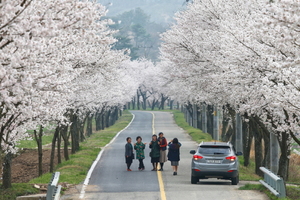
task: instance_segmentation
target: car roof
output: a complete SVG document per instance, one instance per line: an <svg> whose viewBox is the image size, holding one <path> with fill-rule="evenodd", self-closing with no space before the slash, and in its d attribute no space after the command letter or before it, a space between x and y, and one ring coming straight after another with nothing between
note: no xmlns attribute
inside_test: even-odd
<svg viewBox="0 0 300 200"><path fill-rule="evenodd" d="M229 146L227 147L231 146L231 143L229 142L225 143L227 142L202 142L197 146Z"/></svg>

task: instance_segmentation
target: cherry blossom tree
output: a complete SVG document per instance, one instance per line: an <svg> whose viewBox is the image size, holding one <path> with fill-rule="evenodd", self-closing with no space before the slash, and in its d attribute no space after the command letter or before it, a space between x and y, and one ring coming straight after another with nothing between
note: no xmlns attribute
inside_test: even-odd
<svg viewBox="0 0 300 200"><path fill-rule="evenodd" d="M281 153L279 174L287 180L287 171L289 150L291 136L297 141L294 133L299 132L297 96L299 87L297 82L298 68L298 17L298 2L289 0L272 2L255 0L251 1L207 1L195 1L189 4L186 10L176 15L177 23L162 35L163 43L161 49L162 61L165 77L169 82L170 93L183 102L203 102L220 106L227 105L232 109L249 117L257 123L267 131L272 131L276 132L280 143L282 154ZM180 87L181 93L177 92Z"/></svg>
<svg viewBox="0 0 300 200"><path fill-rule="evenodd" d="M0 8L0 97L1 102L0 113L0 136L2 153L4 157L3 186L7 188L11 186L10 179L10 166L11 154L16 152L15 144L20 140L28 137L27 130L35 130L38 125L45 126L50 123L60 124L70 122L64 113L70 110L75 110L79 112L90 109L94 105L108 101L113 97L104 95L111 94L117 94L111 91L116 90L120 91L120 86L115 82L125 83L116 78L115 73L121 73L118 69L118 65L127 58L123 51L111 51L111 46L116 40L111 36L114 32L106 28L111 20L100 20L105 14L105 8L93 1L61 0L49 0L45 1L29 0L18 0L16 1L0 1ZM104 98L100 98L95 102L95 96L100 96L102 91ZM121 103L124 98L118 98L117 103ZM106 83L110 84L114 83L115 87L109 87ZM103 89L107 89L104 94Z"/></svg>

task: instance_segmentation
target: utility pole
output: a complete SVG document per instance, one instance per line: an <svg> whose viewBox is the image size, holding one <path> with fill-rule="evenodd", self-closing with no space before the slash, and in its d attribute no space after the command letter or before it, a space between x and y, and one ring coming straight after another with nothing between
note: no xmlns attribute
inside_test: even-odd
<svg viewBox="0 0 300 200"><path fill-rule="evenodd" d="M206 110L207 112L207 107L205 103L203 103L202 106L201 114L202 116L202 131L205 133L207 133L207 114Z"/></svg>
<svg viewBox="0 0 300 200"><path fill-rule="evenodd" d="M217 106L212 107L214 108L213 117L213 139L218 141L219 139L219 114Z"/></svg>
<svg viewBox="0 0 300 200"><path fill-rule="evenodd" d="M279 173L278 172L279 166L279 146L277 138L275 134L271 131L270 132L270 157L271 155L270 162L270 170L275 174Z"/></svg>
<svg viewBox="0 0 300 200"><path fill-rule="evenodd" d="M243 145L242 130L242 121L241 116L238 112L236 115L236 146L235 144L236 148L236 151L239 152L243 152Z"/></svg>

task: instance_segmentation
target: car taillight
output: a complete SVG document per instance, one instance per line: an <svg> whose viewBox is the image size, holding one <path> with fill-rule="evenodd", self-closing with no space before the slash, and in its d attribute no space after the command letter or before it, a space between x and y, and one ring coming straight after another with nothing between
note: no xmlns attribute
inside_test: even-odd
<svg viewBox="0 0 300 200"><path fill-rule="evenodd" d="M236 159L236 156L230 156L225 158L228 160L233 161L237 160Z"/></svg>
<svg viewBox="0 0 300 200"><path fill-rule="evenodd" d="M235 170L230 170L227 172L233 172Z"/></svg>
<svg viewBox="0 0 300 200"><path fill-rule="evenodd" d="M193 156L194 160L202 159L204 157L197 155L195 155Z"/></svg>

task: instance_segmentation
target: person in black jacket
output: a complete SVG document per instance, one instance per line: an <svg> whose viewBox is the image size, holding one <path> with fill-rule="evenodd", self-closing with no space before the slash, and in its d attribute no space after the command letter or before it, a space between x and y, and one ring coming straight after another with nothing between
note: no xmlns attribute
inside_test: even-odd
<svg viewBox="0 0 300 200"><path fill-rule="evenodd" d="M180 151L181 143L177 140L179 139L175 138L169 142L168 145L169 146L168 159L169 160L171 161L171 165L173 169L173 175L177 175L177 173L180 157Z"/></svg>
<svg viewBox="0 0 300 200"><path fill-rule="evenodd" d="M133 147L131 143L131 138L129 137L126 138L127 143L125 145L125 159L127 166L127 171L133 171L130 168L131 165L134 158L133 149Z"/></svg>
<svg viewBox="0 0 300 200"><path fill-rule="evenodd" d="M160 151L160 143L157 139L157 135L152 135L152 140L149 144L149 148L151 149L150 155L151 159L151 162L153 166L153 169L150 171L157 171L158 161L159 163Z"/></svg>

